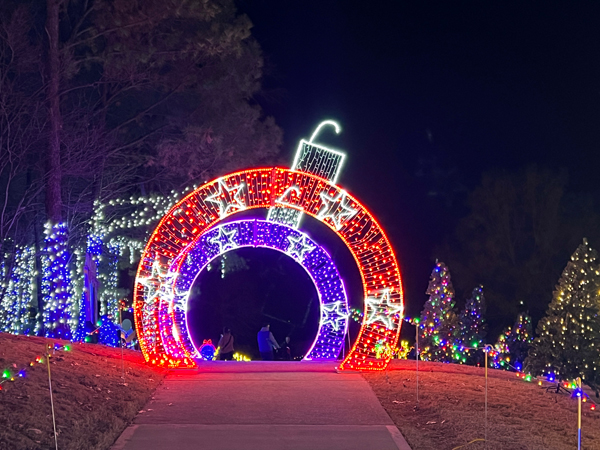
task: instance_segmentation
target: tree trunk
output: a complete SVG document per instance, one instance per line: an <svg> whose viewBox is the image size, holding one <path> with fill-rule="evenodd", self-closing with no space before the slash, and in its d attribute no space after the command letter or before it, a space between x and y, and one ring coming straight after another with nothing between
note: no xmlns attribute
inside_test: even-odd
<svg viewBox="0 0 600 450"><path fill-rule="evenodd" d="M62 176L61 169L60 144L61 140L62 118L60 110L59 88L60 84L59 34L59 13L61 0L47 0L46 30L48 41L46 68L47 72L47 95L49 130L47 158L46 199L46 211L48 220L55 224L60 222L62 218L61 181Z"/></svg>

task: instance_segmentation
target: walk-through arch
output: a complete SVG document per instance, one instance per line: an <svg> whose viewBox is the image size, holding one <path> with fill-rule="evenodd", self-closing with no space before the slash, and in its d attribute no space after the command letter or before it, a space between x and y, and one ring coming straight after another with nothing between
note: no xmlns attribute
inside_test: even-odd
<svg viewBox="0 0 600 450"><path fill-rule="evenodd" d="M309 141L301 140L292 169L277 167L245 170L223 176L198 188L177 203L162 219L149 239L139 264L134 293L134 313L141 348L146 360L154 364L172 367L195 367L194 352L185 321L185 303L191 283L207 259L212 259L228 245L237 245L236 236L242 239L244 234L258 240L270 226L286 236L286 241L280 241L278 251L306 253L311 246L320 247L298 230L303 214L307 214L326 224L345 244L355 259L362 279L364 295L364 319L357 337L350 351L339 365L339 369L383 369L389 361L389 352L382 352L381 348L395 348L398 340L403 310L403 297L400 273L392 247L380 225L366 208L334 182L338 177L345 155L338 151L313 143L320 126ZM326 307L334 310L335 317L347 319L347 302L344 291L344 300L321 300L321 325L315 343L308 357L332 359L334 350L318 354L318 340L331 340L332 335L322 336L323 322L329 318ZM267 221L243 221L224 223L224 219L241 211L259 208L268 209ZM291 249L288 236L292 238L296 250ZM258 228L264 227L262 235Z"/></svg>

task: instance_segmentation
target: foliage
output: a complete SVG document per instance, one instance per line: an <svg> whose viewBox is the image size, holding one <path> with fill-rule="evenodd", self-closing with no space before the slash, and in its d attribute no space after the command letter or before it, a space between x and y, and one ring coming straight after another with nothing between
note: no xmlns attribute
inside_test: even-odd
<svg viewBox="0 0 600 450"><path fill-rule="evenodd" d="M26 206L43 194L47 170L38 155L44 154L51 138L45 125L53 114L60 114L60 171L62 214L73 233L90 218L94 200L102 201L128 194L155 192L164 193L249 164L258 164L273 161L281 141L281 132L271 118L265 118L252 98L260 90L263 62L260 48L250 35L251 23L246 16L238 16L231 0L192 1L188 0L158 1L101 0L89 1L65 0L54 2L59 4L58 75L60 112L46 109L47 60L32 55L45 55L47 17L43 3L31 1L7 3L0 11L0 126L0 177L0 185L12 193L1 200L11 207L0 216L0 239L8 236L16 228L15 211L23 214Z"/></svg>
<svg viewBox="0 0 600 450"><path fill-rule="evenodd" d="M448 267L442 262L437 262L431 274L429 285L426 293L430 296L421 314L419 329L419 351L423 359L431 361L438 361L449 362L453 361L453 348L455 344L454 336L458 325L458 318L454 310L454 292Z"/></svg>
<svg viewBox="0 0 600 450"><path fill-rule="evenodd" d="M590 247L585 239L571 257L556 287L546 315L538 324L537 331L538 336L534 341L527 360L528 368L536 374L554 373L558 379L567 380L581 377L584 382L597 391L600 389L600 375L597 370L600 359L600 328L598 294L600 278L598 269L597 252Z"/></svg>
<svg viewBox="0 0 600 450"><path fill-rule="evenodd" d="M444 255L453 268L459 289L465 289L480 283L485 285L488 307L496 313L488 319L493 332L498 332L503 326L512 322L517 314L526 308L537 321L544 314L553 285L561 270L561 261L577 244L576 240L585 233L600 229L598 217L594 212L593 203L582 201L575 201L565 193L567 178L565 174L531 167L523 171L512 173L488 173L483 175L481 183L468 197L470 212L458 225L453 236L446 242Z"/></svg>
<svg viewBox="0 0 600 450"><path fill-rule="evenodd" d="M274 162L283 136L271 117L265 117L253 98L259 92L263 68L262 52L250 32L252 25L246 16L237 14L233 0L133 0L51 0L47 2L7 0L0 7L0 192L0 258L3 265L1 286L8 286L21 246L28 245L36 249L36 270L42 271L42 255L54 256L44 248L43 224L48 220L68 226L67 247L72 255L61 269L79 274L86 252L91 251L100 272L99 277L110 292L100 293L104 303L116 303L115 263L106 274L102 255L123 254L126 247L137 248L157 216L147 209L163 210L173 197L168 193L245 166ZM45 299L54 298L56 288L71 293L77 302L82 296L82 278L77 276L71 286L50 286ZM132 201L110 204L114 199L130 197ZM87 245L93 235L96 251ZM0 289L0 303L3 299L6 289Z"/></svg>

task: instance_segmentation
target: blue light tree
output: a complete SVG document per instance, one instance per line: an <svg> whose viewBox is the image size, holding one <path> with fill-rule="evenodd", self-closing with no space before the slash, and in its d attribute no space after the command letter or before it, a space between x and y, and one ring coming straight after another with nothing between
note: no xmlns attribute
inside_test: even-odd
<svg viewBox="0 0 600 450"><path fill-rule="evenodd" d="M76 324L73 315L73 308L71 290L71 281L69 265L70 261L70 254L67 243L68 233L67 225L63 223L54 225L46 224L45 231L45 250L43 258L42 292L44 304L43 316L45 329L44 333L47 337L71 340L72 336L72 329Z"/></svg>

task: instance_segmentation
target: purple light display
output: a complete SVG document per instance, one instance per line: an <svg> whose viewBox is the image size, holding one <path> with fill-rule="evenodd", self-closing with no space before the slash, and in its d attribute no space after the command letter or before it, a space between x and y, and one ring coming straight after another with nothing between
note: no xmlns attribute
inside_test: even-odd
<svg viewBox="0 0 600 450"><path fill-rule="evenodd" d="M309 360L328 360L337 359L342 349L347 328L349 314L348 301L343 282L337 269L328 253L305 234L286 225L262 220L241 220L220 225L203 234L197 241L190 244L172 263L168 272L161 277L165 280L159 299L158 320L161 336L168 354L171 358L198 357L198 351L191 339L188 330L186 314L190 288L201 271L214 259L230 250L243 247L260 247L273 249L286 254L298 262L310 276L317 290L320 303L320 322L318 331L314 342L304 359Z"/></svg>

